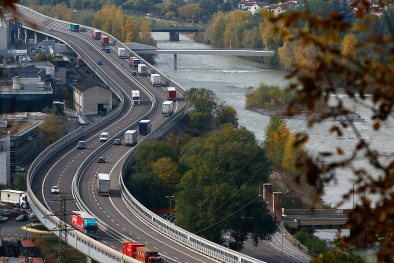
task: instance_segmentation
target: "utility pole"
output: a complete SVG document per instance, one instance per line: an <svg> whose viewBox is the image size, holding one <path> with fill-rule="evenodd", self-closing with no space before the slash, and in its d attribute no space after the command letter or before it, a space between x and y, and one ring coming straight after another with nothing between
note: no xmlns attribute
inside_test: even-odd
<svg viewBox="0 0 394 263"><path fill-rule="evenodd" d="M58 197L49 201L48 202L48 203L52 203L55 201L59 201L60 205L59 210L53 214L48 216L57 216L59 219L59 224L57 228L52 229L52 231L59 231L58 249L57 262L60 263L67 263L68 261L68 243L67 239L68 239L67 231L69 230L73 230L73 228L67 228L67 216L72 214L66 210L66 202L68 201L75 202L75 200L70 197L66 196L58 196Z"/></svg>

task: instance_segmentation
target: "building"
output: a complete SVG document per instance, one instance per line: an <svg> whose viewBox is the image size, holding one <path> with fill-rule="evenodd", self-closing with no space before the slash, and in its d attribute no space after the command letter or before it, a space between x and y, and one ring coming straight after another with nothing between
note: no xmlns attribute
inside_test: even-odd
<svg viewBox="0 0 394 263"><path fill-rule="evenodd" d="M19 113L17 114L5 114L1 116L0 125L0 185L4 185L11 181L12 176L16 173L15 167L28 168L40 152L40 134L39 127L43 122L45 114L41 113Z"/></svg>
<svg viewBox="0 0 394 263"><path fill-rule="evenodd" d="M269 4L265 2L249 1L242 1L238 3L238 10L242 10L246 11L246 10L250 12L254 15L255 14L261 9L267 6L269 6Z"/></svg>
<svg viewBox="0 0 394 263"><path fill-rule="evenodd" d="M6 51L8 48L8 43L9 37L7 24L6 20L0 19L0 51Z"/></svg>
<svg viewBox="0 0 394 263"><path fill-rule="evenodd" d="M81 112L85 115L93 115L98 114L101 112L108 112L108 110L112 109L112 92L106 89L101 87L97 84L91 80L87 79L81 82L76 84L73 88L73 99L74 97L73 106L74 110L79 113Z"/></svg>
<svg viewBox="0 0 394 263"><path fill-rule="evenodd" d="M24 77L14 76L11 81L3 79L0 83L0 109L2 113L25 112L39 112L47 107L51 108L53 104L53 90L50 82L45 82L41 76L33 77Z"/></svg>

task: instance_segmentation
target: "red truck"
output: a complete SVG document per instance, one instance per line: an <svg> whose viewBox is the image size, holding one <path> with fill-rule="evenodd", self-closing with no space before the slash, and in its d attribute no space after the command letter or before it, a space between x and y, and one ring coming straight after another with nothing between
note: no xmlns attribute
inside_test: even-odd
<svg viewBox="0 0 394 263"><path fill-rule="evenodd" d="M77 65L80 67L85 66L85 65L84 61L80 58L77 58Z"/></svg>
<svg viewBox="0 0 394 263"><path fill-rule="evenodd" d="M167 90L167 94L168 100L171 100L176 101L177 97L176 99L176 89L173 87L168 87Z"/></svg>
<svg viewBox="0 0 394 263"><path fill-rule="evenodd" d="M101 36L101 43L103 46L108 45L109 45L109 37L107 36Z"/></svg>
<svg viewBox="0 0 394 263"><path fill-rule="evenodd" d="M163 261L157 251L154 251L148 248L143 245L136 242L124 242L123 250L123 254L124 254L133 258L135 258L140 261L144 263L162 263Z"/></svg>
<svg viewBox="0 0 394 263"><path fill-rule="evenodd" d="M97 40L101 39L101 31L93 31L92 34L92 38Z"/></svg>

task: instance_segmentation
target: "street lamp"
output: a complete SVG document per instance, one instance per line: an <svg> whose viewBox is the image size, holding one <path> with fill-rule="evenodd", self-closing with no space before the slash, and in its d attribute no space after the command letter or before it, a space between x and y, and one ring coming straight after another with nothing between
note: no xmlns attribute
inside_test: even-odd
<svg viewBox="0 0 394 263"><path fill-rule="evenodd" d="M283 236L286 236L286 234L282 234L282 250L281 259L281 263L283 263Z"/></svg>
<svg viewBox="0 0 394 263"><path fill-rule="evenodd" d="M314 213L312 212L308 212L311 214L312 214L313 225L312 238L312 255L314 258Z"/></svg>
<svg viewBox="0 0 394 263"><path fill-rule="evenodd" d="M169 198L170 202L170 214L172 214L171 205L171 198L174 198L176 196L166 196L166 198Z"/></svg>

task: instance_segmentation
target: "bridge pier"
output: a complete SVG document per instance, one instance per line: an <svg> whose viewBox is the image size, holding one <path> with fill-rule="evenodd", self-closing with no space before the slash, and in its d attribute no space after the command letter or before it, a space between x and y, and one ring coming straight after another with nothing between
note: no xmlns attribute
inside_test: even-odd
<svg viewBox="0 0 394 263"><path fill-rule="evenodd" d="M179 41L179 33L177 32L169 32L169 41Z"/></svg>
<svg viewBox="0 0 394 263"><path fill-rule="evenodd" d="M177 69L177 54L174 54L174 69Z"/></svg>

